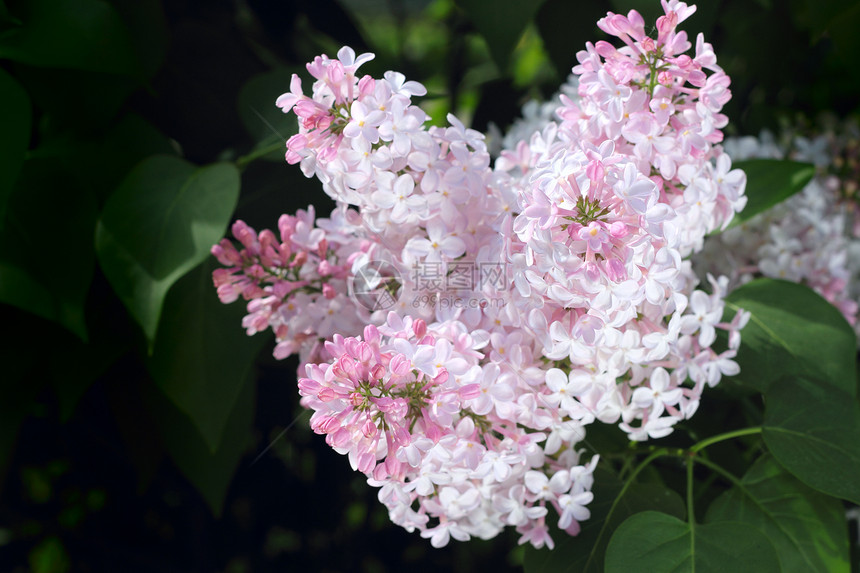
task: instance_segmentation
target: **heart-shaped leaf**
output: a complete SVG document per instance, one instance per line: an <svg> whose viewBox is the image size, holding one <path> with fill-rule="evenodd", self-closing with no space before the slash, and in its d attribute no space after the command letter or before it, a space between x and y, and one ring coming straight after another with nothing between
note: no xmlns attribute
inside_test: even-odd
<svg viewBox="0 0 860 573"><path fill-rule="evenodd" d="M237 169L231 164L222 163L199 168L179 158L167 156L152 156L137 165L106 203L96 230L96 250L102 269L119 297L142 328L152 348L165 296L173 283L208 257L211 246L223 236L238 199L240 181Z"/></svg>
<svg viewBox="0 0 860 573"><path fill-rule="evenodd" d="M827 380L844 391L853 395L856 391L856 335L841 313L823 298L807 287L786 281L761 279L742 285L725 298L730 317L740 307L752 313L751 320L741 332L742 342L736 359L742 370L736 379L751 387L764 393L775 380L787 375L806 374L818 379Z"/></svg>
<svg viewBox="0 0 860 573"><path fill-rule="evenodd" d="M855 397L840 389L813 379L798 377L785 377L774 383L765 396L766 405L762 436L768 448L780 464L805 484L819 491L860 504L860 405Z"/></svg>
<svg viewBox="0 0 860 573"><path fill-rule="evenodd" d="M780 563L773 546L765 535L753 527L744 523L724 521L692 526L672 516L654 511L646 511L628 518L616 531L609 544L606 555L606 573L652 573L656 572L693 573L730 573L742 571L761 573L780 573Z"/></svg>
<svg viewBox="0 0 860 573"><path fill-rule="evenodd" d="M738 226L776 205L803 189L815 175L815 167L811 164L785 160L765 159L753 159L734 163L732 168L741 169L746 173L747 181L745 194L748 200L744 209L733 218L730 227Z"/></svg>
<svg viewBox="0 0 860 573"><path fill-rule="evenodd" d="M219 301L211 279L215 259L209 259L179 281L166 298L164 316L160 324L153 354L149 363L149 370L158 385L177 407L191 419L211 451L216 451L222 440L222 435L244 380L249 376L253 364L262 347L271 339L264 334L249 337L242 328L237 328L246 311L242 305L223 306Z"/></svg>
<svg viewBox="0 0 860 573"><path fill-rule="evenodd" d="M768 537L776 549L784 573L834 573L850 571L847 529L843 504L837 499L823 495L809 488L790 475L770 455L765 455L756 462L733 488L712 502L707 512L706 521L740 521L753 526Z"/></svg>

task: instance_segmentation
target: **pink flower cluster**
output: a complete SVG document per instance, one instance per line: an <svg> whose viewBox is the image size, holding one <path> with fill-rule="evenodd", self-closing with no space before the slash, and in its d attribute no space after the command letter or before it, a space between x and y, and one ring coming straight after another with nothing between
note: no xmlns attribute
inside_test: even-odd
<svg viewBox="0 0 860 573"><path fill-rule="evenodd" d="M315 226L315 212L311 206L307 212L299 211L296 216L281 215L278 226L279 236L267 229L259 233L240 220L233 224L232 232L243 248L238 251L231 241L224 239L212 248L212 253L225 268L214 271L213 278L221 302L227 304L235 301L240 296L249 301L247 306L248 314L241 323L249 335L269 329L273 330L277 342L274 352L276 358L282 359L298 352L304 361L327 359L322 342L339 332L352 332L362 327L363 322L346 290L351 260L360 255L363 244Z"/></svg>
<svg viewBox="0 0 860 573"><path fill-rule="evenodd" d="M313 410L312 427L377 487L393 521L441 546L452 538L493 537L505 526L515 526L523 543L554 546L548 532L548 508L553 506L559 527L575 535L588 512L597 454L586 459L585 427L593 423L617 424L633 441L662 437L697 410L704 389L739 371L735 357L746 313L723 322L726 280L710 278L710 292L702 291L686 257L700 248L707 232L724 227L744 204L744 173L734 170L719 147L726 118L718 112L731 94L710 46L698 38L695 58L684 54L692 47L677 26L696 9L676 0L663 0L665 15L657 21L657 39L646 37L641 16L608 14L598 25L625 43L620 49L602 41L578 54L579 95L562 98L557 119L502 152L493 169L483 136L450 116L448 128L425 127L426 115L410 101L425 88L391 71L379 80L356 72L372 55L341 49L336 60L320 55L307 68L316 81L306 96L297 76L276 104L299 117L299 133L287 142L286 159L318 179L338 205L330 219L313 222L312 212L282 224L280 244L266 230L258 236L238 222L234 233L245 248L239 253L225 240L214 251L228 268L215 275L224 302L242 295L249 301L248 333L270 327L278 334L279 354L303 349L302 403ZM344 298L352 281L377 261L390 266L400 280L384 284L392 304L372 309ZM728 348L714 349L717 328L728 331Z"/></svg>
<svg viewBox="0 0 860 573"><path fill-rule="evenodd" d="M385 325L365 327L363 338L344 338L338 335L326 343L329 353L339 358L330 363L308 365L299 385L303 405L314 410L310 426L338 452L348 455L352 467L368 475L370 483L381 487L379 498L389 509L392 521L410 530L417 529L437 547L447 544L450 539L491 538L507 525L516 526L525 539L537 545L552 544L546 521L549 504L557 508L560 526L575 534L579 521L587 518L595 456L588 466L578 465L580 452L569 447L560 452L561 443L574 441L578 426L567 423L565 437L558 433L548 442L546 434L534 430L552 425L551 413L534 393L512 382L501 366L482 365L484 341L472 336L461 323L453 321L428 327L425 321L390 313Z"/></svg>

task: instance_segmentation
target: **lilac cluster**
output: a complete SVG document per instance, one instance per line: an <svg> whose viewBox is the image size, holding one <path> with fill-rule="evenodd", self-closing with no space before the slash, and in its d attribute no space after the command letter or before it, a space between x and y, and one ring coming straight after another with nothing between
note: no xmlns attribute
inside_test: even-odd
<svg viewBox="0 0 860 573"><path fill-rule="evenodd" d="M698 38L694 58L684 54L692 47L678 25L696 9L676 0L662 0L665 15L658 19L656 40L647 36L639 13L609 14L597 24L625 43L620 49L601 41L578 54L578 93L562 97L556 118L505 150L492 167L484 137L449 114L449 127L426 127L426 114L411 102L425 88L392 71L380 79L357 75L359 66L373 57L343 47L335 60L322 55L307 66L315 81L307 96L297 75L276 105L298 116L300 131L287 142L286 160L319 179L337 206L329 219L315 221L311 212L283 222L280 243L239 223L233 231L245 248L239 253L226 240L214 251L228 268L214 277L225 303L242 294L249 302L248 333L272 327L279 339L277 354L302 350L301 403L314 411L311 427L377 487L393 521L441 546L451 539L490 538L506 526L515 526L525 544L554 546L548 531L549 506L554 509L559 527L574 535L587 517L597 451L586 455L585 428L592 423L617 424L633 441L665 436L697 410L704 389L739 371L734 359L747 315L742 312L723 322L726 279L709 278L709 292L701 289L686 257L700 249L706 233L725 227L744 204L744 173L734 170L719 145L726 119L719 111L729 97L728 78L718 67L711 47ZM344 295L366 267L380 261L396 271L379 285L392 300L385 308L369 308ZM714 349L717 328L728 331L728 348ZM447 300L482 301L478 304L441 304Z"/></svg>

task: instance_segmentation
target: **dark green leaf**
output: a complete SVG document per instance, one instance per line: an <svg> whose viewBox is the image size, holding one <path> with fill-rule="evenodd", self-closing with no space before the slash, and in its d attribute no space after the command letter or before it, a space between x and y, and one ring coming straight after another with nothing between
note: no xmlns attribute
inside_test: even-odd
<svg viewBox="0 0 860 573"><path fill-rule="evenodd" d="M733 164L733 169L741 169L746 173L747 181L745 194L749 200L743 210L734 217L729 227L734 227L740 225L781 202L803 189L815 175L815 168L811 164L785 160L765 159L755 159L744 161L739 161Z"/></svg>
<svg viewBox="0 0 860 573"><path fill-rule="evenodd" d="M458 4L465 10L469 18L486 41L492 56L501 71L505 71L509 66L511 56L525 29L544 0L498 0L493 3L492 9L488 9L486 3L479 0L457 0Z"/></svg>
<svg viewBox="0 0 860 573"><path fill-rule="evenodd" d="M169 42L169 31L161 0L112 0L113 5L127 27L129 40L132 50L145 78L151 78L160 68L167 54Z"/></svg>
<svg viewBox="0 0 860 573"><path fill-rule="evenodd" d="M171 285L206 258L212 245L222 237L237 202L240 184L238 172L232 164L217 164L199 168L181 159L165 156L154 156L143 161L127 177L106 203L96 230L96 251L103 270L115 291L144 331L151 347L155 337L164 299Z"/></svg>
<svg viewBox="0 0 860 573"><path fill-rule="evenodd" d="M744 523L724 521L692 526L672 516L654 511L648 511L631 516L617 529L610 542L606 555L606 573L693 573L734 573L745 571L760 573L780 572L780 564L773 546L764 534Z"/></svg>
<svg viewBox="0 0 860 573"><path fill-rule="evenodd" d="M855 397L840 389L808 378L787 376L775 382L767 392L763 436L765 443L778 462L802 482L811 487L827 494L860 504L860 405Z"/></svg>
<svg viewBox="0 0 860 573"><path fill-rule="evenodd" d="M537 550L530 546L526 548L524 567L526 573L558 573L603 572L605 552L613 532L625 519L639 512L651 509L658 509L679 517L685 514L684 503L676 492L658 484L632 484L619 499L623 484L613 475L608 472L598 471L595 476L594 501L589 506L591 517L583 523L580 533L573 538L562 531L552 536L557 546L551 550L547 548Z"/></svg>
<svg viewBox="0 0 860 573"><path fill-rule="evenodd" d="M169 139L143 118L134 114L129 114L116 121L112 122L109 128L92 139L62 139L56 143L56 152L70 158L80 178L88 183L97 193L104 200L115 191L134 166L149 156L159 154L177 154Z"/></svg>
<svg viewBox="0 0 860 573"><path fill-rule="evenodd" d="M853 330L838 310L809 288L791 282L768 279L760 279L737 288L725 299L731 316L740 307L752 313L752 318L741 332L742 340L737 359L741 369L738 380L751 387L763 392L777 379L785 375L804 374L825 380L853 395L856 391L856 370L855 366L856 338Z"/></svg>
<svg viewBox="0 0 860 573"><path fill-rule="evenodd" d="M138 65L135 60L127 28L114 7L108 2L97 0L29 0L10 6L10 12L22 22L22 26L8 29L0 33L0 59L8 59L41 67L65 68L132 75L138 72Z"/></svg>
<svg viewBox="0 0 860 573"><path fill-rule="evenodd" d="M261 335L249 337L240 326L244 311L243 305L226 306L220 303L211 279L212 264L203 264L179 281L167 297L155 347L149 366L150 371L157 384L176 406L192 420L210 450L214 452L221 442L223 432L244 380L248 377L256 357L269 340L269 336Z"/></svg>
<svg viewBox="0 0 860 573"><path fill-rule="evenodd" d="M790 475L768 454L755 462L736 486L715 500L708 509L706 521L738 521L746 523L765 533L777 551L784 573L833 573L850 571L847 530L843 504L834 498L823 495L809 488Z"/></svg>
<svg viewBox="0 0 860 573"><path fill-rule="evenodd" d="M275 105L275 100L283 93L289 91L292 74L297 73L302 76L302 70L297 68L276 70L255 76L244 85L240 91L237 102L239 115L245 128L260 148L277 143L284 143L298 131L298 121L294 113L285 113ZM285 145L265 157L284 162Z"/></svg>
<svg viewBox="0 0 860 573"><path fill-rule="evenodd" d="M0 68L0 123L3 127L3 135L0 139L0 230L4 225L8 202L11 195L29 145L31 124L31 107L28 95L15 79Z"/></svg>
<svg viewBox="0 0 860 573"><path fill-rule="evenodd" d="M79 185L58 159L31 159L26 161L10 201L6 224L0 236L0 300L62 325L82 339L87 339L87 330L84 317L84 305L92 276L94 261L92 239L97 207L92 192Z"/></svg>
<svg viewBox="0 0 860 573"><path fill-rule="evenodd" d="M255 384L252 379L236 382L240 389L225 428L223 439L213 454L192 421L180 411L158 390L153 390L150 397L150 407L166 448L177 467L197 489L206 501L215 517L221 514L227 490L240 461L252 443L251 433L255 406Z"/></svg>

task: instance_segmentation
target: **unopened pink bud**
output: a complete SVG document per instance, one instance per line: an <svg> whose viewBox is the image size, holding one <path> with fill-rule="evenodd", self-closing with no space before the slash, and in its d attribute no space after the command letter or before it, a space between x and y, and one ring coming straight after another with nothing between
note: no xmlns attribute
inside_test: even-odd
<svg viewBox="0 0 860 573"><path fill-rule="evenodd" d="M331 275L333 270L331 265L326 259L322 259L317 266L317 272L321 277L325 277Z"/></svg>
<svg viewBox="0 0 860 573"><path fill-rule="evenodd" d="M411 436L407 428L403 426L399 426L394 429L393 434L393 438L396 443L402 446L407 446L411 441Z"/></svg>
<svg viewBox="0 0 860 573"><path fill-rule="evenodd" d="M448 379L449 375L446 369L442 368L438 374L433 378L432 382L437 385L444 384Z"/></svg>
<svg viewBox="0 0 860 573"><path fill-rule="evenodd" d="M469 384L464 386L459 389L458 394L461 399L466 400L476 398L481 395L481 388L480 384L475 383L473 384Z"/></svg>
<svg viewBox="0 0 860 573"><path fill-rule="evenodd" d="M330 300L336 297L337 293L336 289L332 285L328 283L324 283L322 287L322 293L325 298Z"/></svg>
<svg viewBox="0 0 860 573"><path fill-rule="evenodd" d="M361 427L361 430L364 436L368 438L374 438L378 433L378 429L371 419L367 419Z"/></svg>
<svg viewBox="0 0 860 573"><path fill-rule="evenodd" d="M627 235L627 228L626 224L620 221L614 221L610 226L610 234L615 238L621 238Z"/></svg>
<svg viewBox="0 0 860 573"><path fill-rule="evenodd" d="M360 79L358 84L360 97L370 95L374 93L375 87L375 81L370 75L365 75Z"/></svg>
<svg viewBox="0 0 860 573"><path fill-rule="evenodd" d="M375 325L368 325L364 327L363 336L364 340L373 345L378 344L380 337L379 332Z"/></svg>
<svg viewBox="0 0 860 573"><path fill-rule="evenodd" d="M303 251L296 252L296 254L292 262L290 263L290 267L294 267L301 266L307 261L308 256L307 252Z"/></svg>
<svg viewBox="0 0 860 573"><path fill-rule="evenodd" d="M362 341L357 345L357 353L356 358L361 362L366 363L370 361L373 355L372 349L366 342Z"/></svg>
<svg viewBox="0 0 860 573"><path fill-rule="evenodd" d="M359 455L357 467L358 471L366 474L374 469L375 462L375 456L370 453L364 453Z"/></svg>
<svg viewBox="0 0 860 573"><path fill-rule="evenodd" d="M410 360L401 354L396 354L391 359L389 366L392 373L401 376L405 375L411 368Z"/></svg>
<svg viewBox="0 0 860 573"><path fill-rule="evenodd" d="M419 338L423 337L427 330L426 323L423 319L416 319L413 323L413 331L416 337Z"/></svg>

